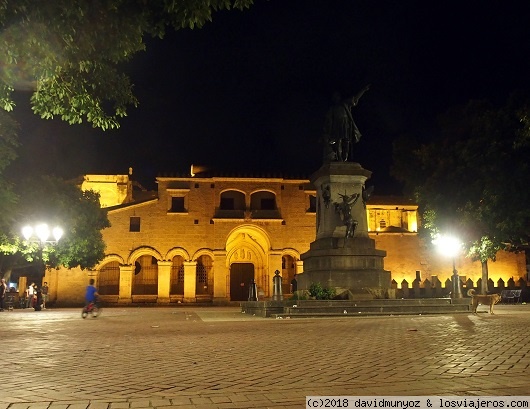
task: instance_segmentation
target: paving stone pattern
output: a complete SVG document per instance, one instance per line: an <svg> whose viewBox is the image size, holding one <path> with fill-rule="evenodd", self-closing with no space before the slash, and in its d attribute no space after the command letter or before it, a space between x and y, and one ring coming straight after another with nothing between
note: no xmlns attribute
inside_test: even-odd
<svg viewBox="0 0 530 409"><path fill-rule="evenodd" d="M352 317L309 319L270 319L248 316L230 307L108 308L97 318L81 319L79 309L61 309L40 311L20 310L0 313L0 352L4 362L0 377L0 409L75 409L208 408L304 408L307 395L408 395L530 395L530 336L530 306L522 305L515 306L499 305L492 317L480 306L478 315L464 314L433 316Z"/></svg>

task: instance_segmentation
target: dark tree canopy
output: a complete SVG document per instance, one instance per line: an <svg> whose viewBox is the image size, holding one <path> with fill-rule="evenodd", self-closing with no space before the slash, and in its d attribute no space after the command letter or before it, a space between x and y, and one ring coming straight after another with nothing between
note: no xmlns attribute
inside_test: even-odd
<svg viewBox="0 0 530 409"><path fill-rule="evenodd" d="M495 107L486 101L470 101L466 106L454 108L440 118L440 139L428 144L415 145L411 140L395 142L393 175L405 183L409 191L413 191L421 209L425 227L432 233L454 231L463 241L470 257L485 263L488 259L495 260L495 255L499 249L516 249L521 245L527 243L530 230L530 196L528 188L530 181L530 106L527 99L514 94L502 108Z"/></svg>
<svg viewBox="0 0 530 409"><path fill-rule="evenodd" d="M33 111L45 119L58 117L72 125L86 121L103 130L120 126L118 120L125 116L128 108L139 103L133 93L133 85L120 68L120 64L129 60L138 52L145 50L145 36L163 38L167 29L177 29L200 27L212 19L213 12L225 9L244 9L252 4L254 0L158 0L154 1L136 0L56 0L52 1L30 0L5 0L0 3L0 53L4 57L0 69L0 107L9 112L15 107L11 94L14 90L33 90L31 100Z"/></svg>

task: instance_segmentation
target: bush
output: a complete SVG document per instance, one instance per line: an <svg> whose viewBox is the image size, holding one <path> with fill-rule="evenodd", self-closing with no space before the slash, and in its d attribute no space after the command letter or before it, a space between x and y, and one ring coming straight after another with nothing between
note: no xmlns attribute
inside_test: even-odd
<svg viewBox="0 0 530 409"><path fill-rule="evenodd" d="M309 295L314 298L318 300L329 300L334 298L336 294L335 289L331 288L323 288L320 283L312 283L309 288Z"/></svg>

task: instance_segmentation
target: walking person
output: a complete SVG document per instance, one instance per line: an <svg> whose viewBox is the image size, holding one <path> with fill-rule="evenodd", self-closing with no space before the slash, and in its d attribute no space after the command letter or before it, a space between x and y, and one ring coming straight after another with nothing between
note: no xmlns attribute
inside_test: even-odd
<svg viewBox="0 0 530 409"><path fill-rule="evenodd" d="M48 300L48 293L49 289L47 281L46 283L45 281L42 287L41 286L42 302L42 308L45 309L46 309L46 303Z"/></svg>

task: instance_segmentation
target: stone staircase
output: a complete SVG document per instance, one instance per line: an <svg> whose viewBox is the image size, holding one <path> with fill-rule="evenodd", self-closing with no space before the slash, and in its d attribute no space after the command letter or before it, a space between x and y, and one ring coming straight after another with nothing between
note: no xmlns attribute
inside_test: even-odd
<svg viewBox="0 0 530 409"><path fill-rule="evenodd" d="M471 313L470 298L455 299L443 298L423 298L421 299L384 299L362 300L295 300L273 301L250 301L241 303L241 311L245 313L263 317L280 318L296 318L341 317L408 315L446 314L465 313Z"/></svg>

